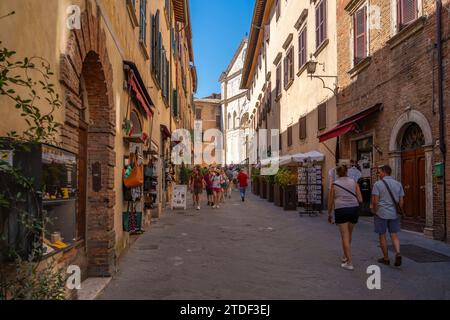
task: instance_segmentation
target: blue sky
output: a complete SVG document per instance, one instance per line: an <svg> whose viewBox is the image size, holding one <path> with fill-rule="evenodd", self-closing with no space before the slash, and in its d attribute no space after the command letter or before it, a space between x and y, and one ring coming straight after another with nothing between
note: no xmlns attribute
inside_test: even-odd
<svg viewBox="0 0 450 320"><path fill-rule="evenodd" d="M220 75L226 68L231 60L241 41L249 30L253 12L254 0L190 0L190 6L192 23L193 35L194 57L198 75L199 83L196 97L200 98L208 96L212 93L220 93L220 85L218 81Z"/></svg>

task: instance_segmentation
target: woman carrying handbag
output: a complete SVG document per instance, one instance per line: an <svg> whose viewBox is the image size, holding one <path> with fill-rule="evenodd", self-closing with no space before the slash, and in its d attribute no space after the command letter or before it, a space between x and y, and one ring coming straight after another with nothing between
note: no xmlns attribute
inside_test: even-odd
<svg viewBox="0 0 450 320"><path fill-rule="evenodd" d="M334 221L339 227L344 256L342 257L342 261L341 267L347 270L354 270L351 253L351 246L353 230L358 221L360 204L363 200L359 185L351 178L347 176L347 167L344 165L337 167L336 172L338 177L331 186L328 199L328 221L331 225L333 222L332 214L334 209L335 216Z"/></svg>

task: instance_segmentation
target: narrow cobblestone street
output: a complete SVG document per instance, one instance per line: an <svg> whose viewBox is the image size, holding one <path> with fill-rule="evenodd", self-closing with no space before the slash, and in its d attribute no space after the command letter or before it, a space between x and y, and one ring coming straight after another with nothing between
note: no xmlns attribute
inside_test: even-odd
<svg viewBox="0 0 450 320"><path fill-rule="evenodd" d="M405 257L402 268L381 266L381 290L368 290L366 284L367 279L366 268L376 262L380 255L376 236L372 231L371 218L361 218L354 235L353 251L355 268L354 272L344 270L339 267L341 254L338 230L326 222L326 214L318 217L300 216L295 212L285 211L251 194L245 204L239 201L237 192L233 192L233 199L229 200L217 210L204 207L200 212L190 209L185 212L181 210L167 210L161 219L152 225L146 233L139 237L120 261L118 273L98 298L103 299L405 299L450 299L450 262L418 263ZM403 231L399 236L403 244L413 244L445 254L450 255L450 246L440 242L426 239L421 235Z"/></svg>

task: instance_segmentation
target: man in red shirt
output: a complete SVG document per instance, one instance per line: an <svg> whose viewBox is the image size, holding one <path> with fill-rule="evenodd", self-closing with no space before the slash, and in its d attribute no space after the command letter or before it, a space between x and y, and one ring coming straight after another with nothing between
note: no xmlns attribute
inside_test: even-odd
<svg viewBox="0 0 450 320"><path fill-rule="evenodd" d="M246 189L248 185L248 176L245 171L246 170L240 169L237 178L239 185L240 192L241 198L243 202L245 201Z"/></svg>

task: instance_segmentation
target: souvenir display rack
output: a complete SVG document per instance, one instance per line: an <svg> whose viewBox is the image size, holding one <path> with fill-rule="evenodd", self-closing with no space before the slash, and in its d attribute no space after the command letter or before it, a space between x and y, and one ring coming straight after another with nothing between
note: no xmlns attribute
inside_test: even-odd
<svg viewBox="0 0 450 320"><path fill-rule="evenodd" d="M322 167L320 164L312 162L308 162L298 167L298 197L299 207L305 209L299 212L300 215L306 214L313 215L317 215L321 213L323 205L323 196L322 173Z"/></svg>

